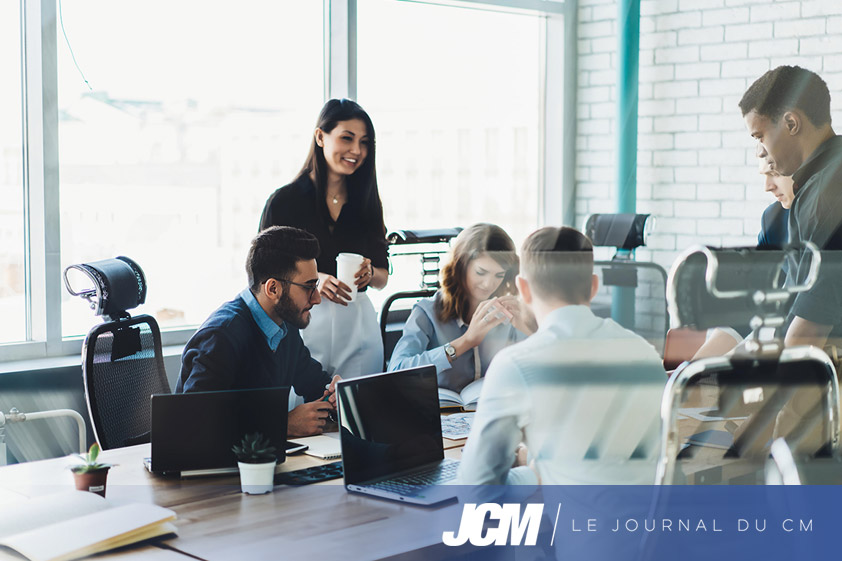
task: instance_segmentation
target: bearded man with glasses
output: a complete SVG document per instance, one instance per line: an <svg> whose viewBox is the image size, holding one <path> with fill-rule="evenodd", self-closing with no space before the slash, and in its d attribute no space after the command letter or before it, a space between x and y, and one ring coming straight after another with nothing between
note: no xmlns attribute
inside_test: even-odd
<svg viewBox="0 0 842 561"><path fill-rule="evenodd" d="M270 227L258 234L252 242L246 262L249 286L236 297L213 312L188 342L182 354L182 365L175 393L289 386L306 401L289 412L288 436L306 436L321 433L329 414L335 410L334 386L339 376L331 378L311 355L302 340L299 331L309 325L311 308L320 303L316 258L320 252L317 239L306 231L289 227Z"/></svg>

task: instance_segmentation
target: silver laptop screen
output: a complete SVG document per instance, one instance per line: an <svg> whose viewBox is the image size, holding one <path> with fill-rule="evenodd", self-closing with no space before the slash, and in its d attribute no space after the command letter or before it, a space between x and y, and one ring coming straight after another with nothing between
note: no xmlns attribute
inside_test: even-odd
<svg viewBox="0 0 842 561"><path fill-rule="evenodd" d="M443 450L435 366L426 366L418 368L375 375L343 381L337 387L341 439L345 482L349 484L362 483L443 459Z"/></svg>

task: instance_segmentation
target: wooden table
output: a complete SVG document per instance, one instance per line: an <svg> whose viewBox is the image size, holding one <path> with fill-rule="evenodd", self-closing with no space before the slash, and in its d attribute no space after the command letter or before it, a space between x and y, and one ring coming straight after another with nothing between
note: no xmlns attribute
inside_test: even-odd
<svg viewBox="0 0 842 561"><path fill-rule="evenodd" d="M432 547L433 553L439 546L442 534L430 526L430 517L442 509L462 508L452 503L438 508L418 507L347 493L340 479L301 487L276 486L273 493L257 496L242 495L237 475L184 480L150 474L143 466L143 458L149 456L151 446L147 444L102 452L101 461L118 464L110 470L106 494L109 500L152 503L175 510L178 535L150 545L143 545L110 554L116 558L188 559L187 555L206 560L295 558L301 555L350 559L388 558ZM60 492L73 488L73 479L68 467L76 462L71 457L0 467L0 506L19 495L31 497ZM324 463L309 456L296 454L282 464L282 472ZM456 458L462 456L459 441L445 441L449 446L445 456ZM429 532L418 532L423 527L431 527ZM431 558L429 549L422 557Z"/></svg>

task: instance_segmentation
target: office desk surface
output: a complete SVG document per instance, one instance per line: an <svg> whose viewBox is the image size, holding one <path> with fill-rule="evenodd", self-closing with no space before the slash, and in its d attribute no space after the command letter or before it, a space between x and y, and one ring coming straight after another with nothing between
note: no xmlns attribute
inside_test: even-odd
<svg viewBox="0 0 842 561"><path fill-rule="evenodd" d="M148 545L142 545L136 547L98 554L94 557L98 561L187 561L191 558L176 550L170 549L166 547L159 547Z"/></svg>
<svg viewBox="0 0 842 561"><path fill-rule="evenodd" d="M145 550L154 560L183 559L178 552L209 560L293 558L301 554L346 558L384 558L437 545L440 541L441 532L418 533L418 527L429 526L430 513L440 509L413 506L346 493L340 479L322 484L296 487L276 486L273 493L257 496L241 494L238 475L185 480L151 475L143 466L143 458L149 455L151 447L147 444L102 452L102 461L119 464L110 470L106 494L110 500L154 503L174 510L179 515L175 523L179 534L160 543L164 549L147 545L111 554L131 560ZM30 497L60 492L73 488L73 479L68 467L77 462L71 457L0 467L0 505L18 495ZM281 468L286 471L319 464L321 460L304 455L288 457ZM453 448L446 451L446 457L459 458L462 450ZM452 504L440 508L456 508L460 506Z"/></svg>

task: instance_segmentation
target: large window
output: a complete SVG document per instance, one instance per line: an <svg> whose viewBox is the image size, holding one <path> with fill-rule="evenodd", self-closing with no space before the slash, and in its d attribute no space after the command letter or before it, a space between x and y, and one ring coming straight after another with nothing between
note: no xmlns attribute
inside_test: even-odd
<svg viewBox="0 0 842 561"><path fill-rule="evenodd" d="M0 3L0 224L0 361L77 354L84 334L99 321L81 299L70 297L61 284L61 271L69 265L127 255L145 270L149 286L146 304L133 312L154 315L164 331L164 344L182 344L213 309L245 287L244 259L267 196L294 178L306 156L318 111L327 97L355 97L371 114L378 132L378 176L389 229L464 226L481 220L499 223L518 241L548 216L545 183L551 167L545 153L560 144L561 129L546 108L559 82L563 15L567 5L516 0L466 3L471 9L441 3L388 0L245 0L238 2L91 0L11 0ZM417 285L417 265L410 258L396 266L389 291ZM557 125L545 131L547 118Z"/></svg>
<svg viewBox="0 0 842 561"><path fill-rule="evenodd" d="M124 255L134 258L146 272L150 290L143 311L156 317L163 329L198 324L219 304L246 286L244 261L250 239L256 234L263 203L273 190L291 180L304 161L317 114L324 100L322 2L278 2L274 0L245 0L235 4L157 0L140 4L123 0L63 0L63 22L78 68L59 28L58 61L61 236L61 266ZM83 302L62 293L63 336L82 335L97 321Z"/></svg>
<svg viewBox="0 0 842 561"><path fill-rule="evenodd" d="M0 344L26 340L26 322L24 260L24 195L23 162L21 20L20 3L14 0L0 2L0 74L3 78L0 82L0 319Z"/></svg>
<svg viewBox="0 0 842 561"><path fill-rule="evenodd" d="M542 17L383 0L361 0L358 5L358 99L371 114L378 134L378 177L389 229L462 226L481 221L498 223L520 240L539 223L539 153L541 70L540 44Z"/></svg>
<svg viewBox="0 0 842 561"><path fill-rule="evenodd" d="M538 225L540 192L539 176L541 63L540 48L542 17L385 0L361 0L358 4L358 100L371 114L377 133L378 180L388 229L462 227L478 222L493 222L507 230L517 244ZM419 269L413 262L396 268L388 290L417 288Z"/></svg>

